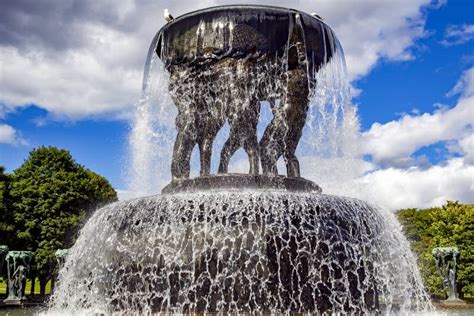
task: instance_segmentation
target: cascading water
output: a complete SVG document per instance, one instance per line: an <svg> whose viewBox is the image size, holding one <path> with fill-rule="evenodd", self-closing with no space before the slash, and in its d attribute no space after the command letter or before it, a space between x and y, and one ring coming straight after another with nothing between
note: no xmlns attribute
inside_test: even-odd
<svg viewBox="0 0 474 316"><path fill-rule="evenodd" d="M394 227L393 219L359 200L316 194L277 192L230 192L165 195L114 204L96 213L83 230L79 239L71 251L65 266L61 271L60 282L53 299L53 307L70 314L82 309L88 312L109 313L117 311L148 313L163 311L171 313L210 312L332 312L369 313L377 311L412 310L424 310L428 304L414 259L398 227Z"/></svg>
<svg viewBox="0 0 474 316"><path fill-rule="evenodd" d="M143 94L137 108L136 120L130 138L132 152L131 189L143 193L153 193L166 184L173 174L173 182L163 190L169 193L112 204L96 212L83 228L77 241L69 253L50 304L50 313L195 313L261 312L266 313L352 313L361 314L424 311L432 309L412 255L394 216L359 200L322 194L317 186L299 177L299 169L289 164L288 177L263 174L210 176L201 152L201 177L189 180L189 167L195 170L200 163L190 156L195 143L205 150L204 141L209 137L214 152L218 152L235 138L243 148L253 139L260 139L260 158L264 167L264 156L282 144L289 146L302 138L297 151L304 174L305 166L315 167L319 159L352 158L355 154L354 141L358 127L357 116L350 100L343 53L339 43L329 27L316 18L293 10L254 6L231 6L199 11L177 19L158 33L151 45L144 77ZM213 154L211 172L226 165ZM248 169L249 163L236 156L233 164ZM302 116L306 123L301 136L297 128ZM283 137L267 127L283 128ZM252 162L252 149L245 148ZM288 138L290 132L297 136Z"/></svg>

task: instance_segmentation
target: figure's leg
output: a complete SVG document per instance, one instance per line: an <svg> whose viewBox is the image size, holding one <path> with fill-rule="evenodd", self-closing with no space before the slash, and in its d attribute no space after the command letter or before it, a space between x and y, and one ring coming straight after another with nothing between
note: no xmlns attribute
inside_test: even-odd
<svg viewBox="0 0 474 316"><path fill-rule="evenodd" d="M206 138L200 142L199 141L200 158L200 162L201 166L200 173L201 176L209 175L210 173L211 164L212 146L214 138L215 137L211 138Z"/></svg>
<svg viewBox="0 0 474 316"><path fill-rule="evenodd" d="M300 167L299 162L296 156L294 151L290 152L285 152L284 157L286 163L287 171L287 177L292 178L300 177Z"/></svg>
<svg viewBox="0 0 474 316"><path fill-rule="evenodd" d="M249 170L249 174L254 175L258 174L259 172L259 165L260 161L259 146L256 134L256 129L250 133L253 135L249 135L248 134L249 138L245 140L243 146L249 158L249 163L250 167Z"/></svg>
<svg viewBox="0 0 474 316"><path fill-rule="evenodd" d="M276 138L276 131L275 122L272 121L267 128L260 142L259 147L260 156L262 168L262 173L266 175L278 175L277 162L281 155L282 149L281 139Z"/></svg>
<svg viewBox="0 0 474 316"><path fill-rule="evenodd" d="M193 149L195 145L195 140L189 132L182 131L178 133L174 146L172 163L171 167L172 179L175 180L189 178L190 170L190 161Z"/></svg>
<svg viewBox="0 0 474 316"><path fill-rule="evenodd" d="M257 137L257 126L259 118L260 112L260 103L258 99L254 99L249 102L249 107L246 112L248 112L244 116L244 121L242 125L243 141L242 145L249 158L249 174L254 175L259 174L260 158L259 145Z"/></svg>
<svg viewBox="0 0 474 316"><path fill-rule="evenodd" d="M231 126L229 137L229 138L225 143L221 152L220 162L219 166L218 173L228 173L228 166L230 159L240 146L240 143L239 136L237 133L235 128Z"/></svg>

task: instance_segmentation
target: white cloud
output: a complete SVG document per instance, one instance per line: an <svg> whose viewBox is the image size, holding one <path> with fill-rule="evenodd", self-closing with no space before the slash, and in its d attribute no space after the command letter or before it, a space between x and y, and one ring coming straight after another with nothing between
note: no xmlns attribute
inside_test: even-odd
<svg viewBox="0 0 474 316"><path fill-rule="evenodd" d="M413 44L415 40L425 35L424 28L424 17L420 9L431 1L418 1L354 1L340 2L328 1L318 4L317 9L321 11L326 20L335 30L345 50L349 74L352 80L366 75L377 63L381 59L400 61L412 59L413 57L409 49ZM340 12L340 6L346 7Z"/></svg>
<svg viewBox="0 0 474 316"><path fill-rule="evenodd" d="M402 169L390 168L376 171L368 174L354 181L353 186L354 190L348 194L373 202L382 207L394 210L404 208L422 208L442 205L448 200L456 200L465 203L472 203L474 200L474 165L466 163L465 159L461 158L452 158L444 164L433 166L427 169L422 169L415 167L407 169Z"/></svg>
<svg viewBox="0 0 474 316"><path fill-rule="evenodd" d="M445 46L450 46L463 44L468 42L474 39L474 24L464 24L462 25L452 25L447 28L445 32L444 39L440 43Z"/></svg>
<svg viewBox="0 0 474 316"><path fill-rule="evenodd" d="M466 164L474 165L474 130L471 128L465 136L458 140L448 146L449 152L457 154L462 155Z"/></svg>
<svg viewBox="0 0 474 316"><path fill-rule="evenodd" d="M385 124L374 123L370 129L362 135L362 147L364 152L371 155L376 163L397 166L404 166L412 160L411 155L419 149L423 147L443 141L455 139L464 134L474 122L474 96L463 99L453 108L445 111L439 110L432 113L426 113L417 116L411 115L406 115L397 121L392 121Z"/></svg>
<svg viewBox="0 0 474 316"><path fill-rule="evenodd" d="M0 85L1 102L10 106L35 104L47 110L53 115L77 118L119 111L123 110L133 104L139 95L141 71L130 67L126 54L131 51L140 54L136 47L140 45L133 39L127 38L122 34L98 27L91 27L88 31L91 36L95 38L95 44L91 47L68 51L63 53L59 56L51 56L40 51L24 53L17 48L11 47L0 47L0 60L9 61L3 64Z"/></svg>
<svg viewBox="0 0 474 316"><path fill-rule="evenodd" d="M450 109L442 108L431 113L424 113L421 115L404 115L401 119L383 124L378 123L374 123L369 130L362 134L362 149L364 153L370 154L376 163L389 166L405 166L413 164L412 154L421 148L430 145L443 141L456 140L463 136L468 130L472 131L472 127L474 123L474 67L464 73L462 77L453 90L462 94L456 106Z"/></svg>
<svg viewBox="0 0 474 316"><path fill-rule="evenodd" d="M376 123L366 132L361 137L363 153L371 155L374 163L358 169L353 161L343 169L357 171L351 175L345 185L337 186L337 181L330 187L334 193L352 196L367 200L386 208L393 210L403 208L414 207L421 208L441 205L448 200L457 200L467 203L474 202L474 135L473 131L474 119L474 67L465 71L453 90L452 95L460 94L456 107L449 109L444 106L432 113L426 113L419 115L405 115L398 120L382 124ZM413 158L411 155L421 148L442 141L448 141L446 146L451 154L457 154L436 165L430 166L421 166L413 160L418 159L423 160L423 157Z"/></svg>
<svg viewBox="0 0 474 316"><path fill-rule="evenodd" d="M469 164L474 165L474 134L473 129L471 129L469 134L465 137L463 138L459 141L461 149L461 153L464 157L465 162Z"/></svg>
<svg viewBox="0 0 474 316"><path fill-rule="evenodd" d="M460 94L463 96L473 96L474 94L474 67L473 67L464 72L463 73L460 79L453 88L447 94L448 98L455 95Z"/></svg>
<svg viewBox="0 0 474 316"><path fill-rule="evenodd" d="M2 66L2 74L0 78L0 102L4 111L10 111L18 107L36 104L47 110L56 117L79 118L128 112L138 98L144 61L148 46L154 34L164 22L162 14L164 8L169 8L172 14L176 16L193 10L215 5L248 2L232 0L180 1L169 0L159 1L121 1L119 5L114 1L67 1L59 3L35 6L19 0L11 3L2 9L4 25L0 25L0 60L8 60ZM382 57L389 60L404 60L413 58L409 50L415 40L424 34L424 17L422 6L429 4L430 0L376 1L347 1L343 2L303 0L290 4L295 8L320 14L337 33L345 50L350 77L354 79L366 75ZM288 2L281 0L260 0L253 3L288 6Z"/></svg>
<svg viewBox="0 0 474 316"><path fill-rule="evenodd" d="M331 159L305 158L301 159L302 174L322 187L323 193L346 196L362 199L386 209L393 210L404 208L423 208L443 205L447 200L455 200L465 203L474 203L474 187L473 136L463 142L467 143L467 147L470 152L462 157L452 158L441 164L428 167L429 168L412 167L404 169L391 167L379 170L376 165L359 159Z"/></svg>
<svg viewBox="0 0 474 316"><path fill-rule="evenodd" d="M26 145L27 143L19 134L19 132L9 125L0 123L0 143L8 144L13 145Z"/></svg>

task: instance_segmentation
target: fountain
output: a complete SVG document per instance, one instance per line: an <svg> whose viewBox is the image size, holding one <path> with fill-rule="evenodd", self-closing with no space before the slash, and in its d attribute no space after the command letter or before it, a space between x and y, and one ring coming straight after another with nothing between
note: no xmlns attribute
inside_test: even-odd
<svg viewBox="0 0 474 316"><path fill-rule="evenodd" d="M160 111L161 119L166 120L176 112L175 126L177 131L171 158L171 182L163 188L162 194L109 205L96 212L82 230L77 242L69 251L51 302L50 312L75 313L82 311L97 313L225 313L229 312L270 313L389 313L395 311L423 311L431 308L409 247L394 216L359 200L323 194L319 185L301 177L300 164L296 152L308 121L314 119L314 99L319 97L320 75L328 65L343 65L342 48L333 32L319 17L290 9L261 6L222 6L190 13L169 21L156 35L151 45L145 73L143 98L139 104L141 119L138 131L145 131L144 125L153 120L143 106L156 99L150 79L157 70L168 79L155 86L165 90L161 97L169 96L177 110ZM228 173L231 157L242 147L248 157L249 174ZM261 138L257 137L263 100L270 105L272 115ZM200 171L198 177L191 178L192 153L197 144L199 151ZM211 174L213 155L220 138L225 137L219 156L218 174ZM172 138L159 123L156 130L164 144ZM286 177L278 172L280 157L286 166ZM219 131L228 126L228 136L222 136ZM325 115L324 109L319 108L320 117ZM168 151L159 151L166 157Z"/></svg>

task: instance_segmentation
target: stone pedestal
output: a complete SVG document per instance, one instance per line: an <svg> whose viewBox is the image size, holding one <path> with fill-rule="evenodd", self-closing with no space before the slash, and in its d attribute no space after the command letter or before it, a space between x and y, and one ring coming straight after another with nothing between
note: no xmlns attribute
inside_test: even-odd
<svg viewBox="0 0 474 316"><path fill-rule="evenodd" d="M4 305L9 306L22 306L26 301L26 299L19 299L15 298L9 299L8 298L3 301Z"/></svg>
<svg viewBox="0 0 474 316"><path fill-rule="evenodd" d="M454 307L460 305L466 305L467 303L465 301L458 298L454 299L449 299L442 301L439 302L440 305L446 306L450 306Z"/></svg>
<svg viewBox="0 0 474 316"><path fill-rule="evenodd" d="M167 194L185 192L194 192L220 190L248 190L252 191L257 190L283 190L287 192L295 192L322 193L322 189L316 184L304 178L290 178L283 176L249 175L250 174L223 174L217 175L204 176L190 179L177 180L173 181L162 190L162 194Z"/></svg>

